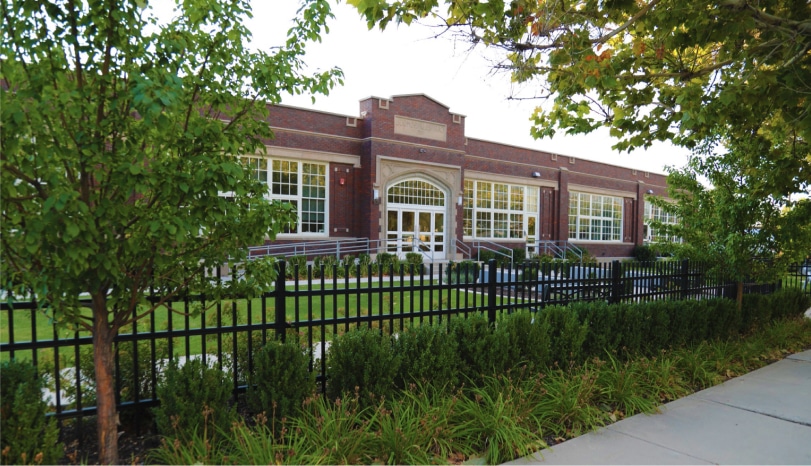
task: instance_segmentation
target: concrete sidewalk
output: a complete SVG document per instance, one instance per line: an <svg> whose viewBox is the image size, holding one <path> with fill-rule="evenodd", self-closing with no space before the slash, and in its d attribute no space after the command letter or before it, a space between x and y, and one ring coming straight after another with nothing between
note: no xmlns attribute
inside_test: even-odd
<svg viewBox="0 0 811 466"><path fill-rule="evenodd" d="M662 406L661 414L637 415L507 464L800 464L811 465L811 350L795 355L745 375Z"/></svg>

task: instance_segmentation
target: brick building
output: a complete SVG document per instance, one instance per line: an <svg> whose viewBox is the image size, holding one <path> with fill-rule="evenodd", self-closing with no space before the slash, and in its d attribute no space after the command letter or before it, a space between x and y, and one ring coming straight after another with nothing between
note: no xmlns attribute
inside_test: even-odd
<svg viewBox="0 0 811 466"><path fill-rule="evenodd" d="M472 138L465 135L465 118L427 95L415 94L386 98L370 97L360 101L360 115L348 116L284 106L270 106L269 122L276 138L267 142L267 154L245 157L260 178L269 184L268 197L290 201L298 208L299 224L277 237L277 244L368 239L374 250L386 250L400 254L417 249L433 260L458 260L477 245L497 245L509 248L526 248L531 254L548 242L570 243L586 249L598 259L626 257L651 234L646 226L646 195L665 195L666 179L663 175Z"/></svg>

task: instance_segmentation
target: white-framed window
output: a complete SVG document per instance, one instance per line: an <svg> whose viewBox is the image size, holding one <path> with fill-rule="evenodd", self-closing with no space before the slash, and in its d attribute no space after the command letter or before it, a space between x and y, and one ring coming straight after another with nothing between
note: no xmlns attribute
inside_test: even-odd
<svg viewBox="0 0 811 466"><path fill-rule="evenodd" d="M516 239L535 238L537 235L535 231L539 206L539 191L538 187L515 185L473 180L465 180L464 184L463 207L463 235L471 237L485 239Z"/></svg>
<svg viewBox="0 0 811 466"><path fill-rule="evenodd" d="M646 200L644 214L644 240L647 242L657 243L658 242L681 242L681 238L674 236L668 236L650 225L651 221L656 221L662 224L678 224L678 219L676 215L668 212Z"/></svg>
<svg viewBox="0 0 811 466"><path fill-rule="evenodd" d="M255 178L269 186L265 198L288 202L295 207L298 217L298 222L295 226L291 225L282 233L293 234L327 234L327 164L292 160L245 156L240 158L247 167L252 168Z"/></svg>
<svg viewBox="0 0 811 466"><path fill-rule="evenodd" d="M600 241L621 241L623 210L623 199L618 197L576 192L570 192L569 222L569 240Z"/></svg>

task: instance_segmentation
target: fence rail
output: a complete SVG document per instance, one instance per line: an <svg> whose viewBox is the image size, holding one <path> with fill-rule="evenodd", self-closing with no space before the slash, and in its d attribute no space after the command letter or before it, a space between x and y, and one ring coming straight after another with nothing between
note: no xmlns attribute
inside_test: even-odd
<svg viewBox="0 0 811 466"><path fill-rule="evenodd" d="M298 338L312 348L311 369L317 373L322 391L326 383L326 353L331 341L337 335L359 326L375 327L392 334L411 326L465 317L472 312L483 312L492 323L502 314L525 309L540 311L546 306L579 301L635 302L662 299L703 299L734 295L736 287L703 264L684 261L665 261L646 263L612 263L590 266L557 263L531 264L497 269L495 260L483 266L473 263L431 264L421 270L400 265L399 269L375 270L370 265L361 278L350 277L351 267L327 269L307 267L304 280L285 281L286 263L280 262L279 280L272 290L255 299L236 298L210 303L202 296L184 296L120 332L115 341L117 404L122 413L157 404L156 383L168 360L198 358L231 374L235 394L246 389L246 376L253 368L252 352L271 338ZM48 381L48 397L57 418L81 418L95 414L92 386L92 338L88 333L69 330L51 322L47 307L41 310L33 300L16 300L9 295L0 306L0 358L30 359ZM811 294L811 266L793 266L780 284L748 285L745 292L768 293L780 286L798 287Z"/></svg>

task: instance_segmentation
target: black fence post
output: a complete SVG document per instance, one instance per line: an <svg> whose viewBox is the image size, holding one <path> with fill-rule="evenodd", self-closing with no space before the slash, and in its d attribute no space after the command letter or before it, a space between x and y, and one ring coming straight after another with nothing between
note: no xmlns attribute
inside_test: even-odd
<svg viewBox="0 0 811 466"><path fill-rule="evenodd" d="M278 274L275 288L275 313L274 326L277 340L278 340L284 343L286 339L286 289L285 285L286 275L286 265L284 260L280 260L278 263Z"/></svg>
<svg viewBox="0 0 811 466"><path fill-rule="evenodd" d="M497 290L496 286L497 282L496 260L491 258L488 262L488 276L488 321L492 324L494 324L496 320L496 294Z"/></svg>
<svg viewBox="0 0 811 466"><path fill-rule="evenodd" d="M686 299L688 295L689 289L689 259L683 259L681 263L680 281L681 289L681 299Z"/></svg>
<svg viewBox="0 0 811 466"><path fill-rule="evenodd" d="M614 260L611 265L612 267L611 271L612 275L611 289L611 293L608 300L609 304L615 304L620 302L622 293L622 275L621 264L619 260Z"/></svg>

